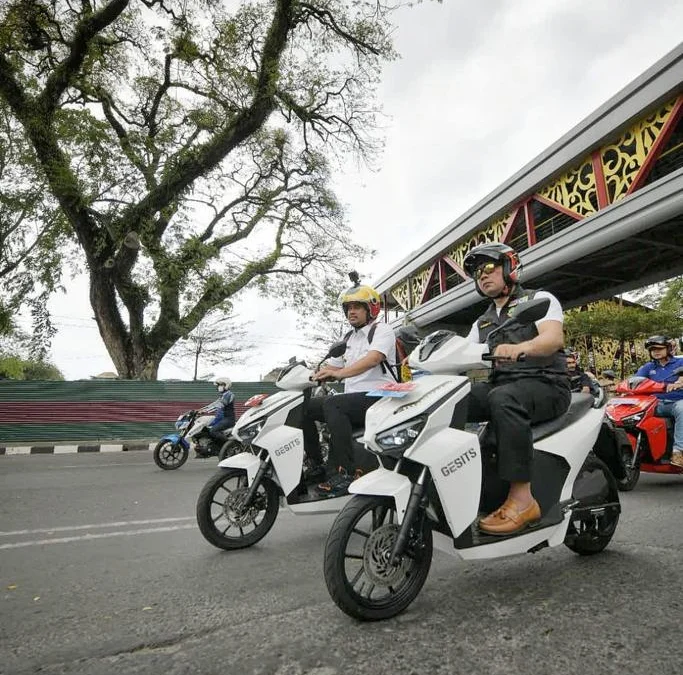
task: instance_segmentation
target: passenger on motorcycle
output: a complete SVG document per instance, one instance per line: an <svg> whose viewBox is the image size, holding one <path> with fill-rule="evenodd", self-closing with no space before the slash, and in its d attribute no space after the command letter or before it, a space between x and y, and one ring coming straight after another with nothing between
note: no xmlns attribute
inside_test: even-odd
<svg viewBox="0 0 683 675"><path fill-rule="evenodd" d="M235 399L234 394L231 390L232 383L229 377L218 377L213 381L220 395L220 408L217 412L215 417L208 427L210 435L217 441L222 442L226 439L223 432L234 427L236 419L235 414Z"/></svg>
<svg viewBox="0 0 683 675"><path fill-rule="evenodd" d="M667 383L666 392L655 395L661 400L656 409L656 415L662 417L670 417L674 419L674 434L671 464L683 468L683 375L676 375L675 371L683 367L683 358L674 356L674 343L669 337L662 335L656 335L648 338L645 343L645 347L649 352L651 360L637 370L636 375L648 378L657 382Z"/></svg>
<svg viewBox="0 0 683 675"><path fill-rule="evenodd" d="M479 294L492 300L487 310L473 325L468 337L475 343L488 343L492 353L502 359L494 361L488 382L477 382L472 385L467 422L489 421L497 440L497 471L500 478L509 483L508 495L501 507L479 520L479 529L488 534L508 535L522 530L540 519L540 508L531 491L531 468L533 453L531 425L560 416L568 409L571 397L563 347L563 314L559 301L550 293L525 289L520 286L521 265L517 253L506 244L491 243L475 246L464 257L464 270L474 281ZM517 305L534 298L549 298L550 305L545 317L531 325L517 326L510 331L499 332L487 340L490 333L513 315ZM525 360L517 361L522 354Z"/></svg>
<svg viewBox="0 0 683 675"><path fill-rule="evenodd" d="M579 356L578 352L574 351L567 351L566 356L567 370L570 380L570 388L572 392L591 393L593 387L598 380L590 373L581 369L578 362Z"/></svg>
<svg viewBox="0 0 683 675"><path fill-rule="evenodd" d="M346 338L347 346L343 357L329 359L326 365L313 375L313 379L321 381L332 379L344 380L344 393L340 395L308 399L303 424L304 443L305 451L314 466L304 475L307 480L321 480L316 490L323 496L338 496L346 493L351 482L363 472L362 462L354 455L352 431L354 427L363 427L366 411L378 399L365 395L369 392L395 380L383 363L396 363L395 335L391 327L385 323L375 323L380 311L380 296L371 286L360 285L357 276L351 276L355 284L340 295L339 301L345 316L354 331ZM330 450L327 468L323 464L315 421L326 421L330 434ZM374 332L370 344L368 334L374 324Z"/></svg>

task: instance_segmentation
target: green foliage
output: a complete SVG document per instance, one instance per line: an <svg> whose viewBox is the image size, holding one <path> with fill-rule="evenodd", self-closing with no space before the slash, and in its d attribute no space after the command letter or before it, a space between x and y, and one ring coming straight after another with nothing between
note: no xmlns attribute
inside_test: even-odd
<svg viewBox="0 0 683 675"><path fill-rule="evenodd" d="M683 320L674 313L666 309L649 310L641 307L626 306L610 301L601 301L591 305L584 311L577 309L566 311L564 325L569 343L578 337L589 335L594 337L607 338L619 341L627 341L658 333L678 335L683 331Z"/></svg>
<svg viewBox="0 0 683 675"><path fill-rule="evenodd" d="M42 361L28 360L23 359L18 356L10 355L4 356L0 355L0 379L27 380L37 380L64 381L63 375L57 367L50 363Z"/></svg>
<svg viewBox="0 0 683 675"><path fill-rule="evenodd" d="M322 302L326 279L357 265L366 252L349 239L342 206L330 187L333 166L349 156L371 163L378 155L376 90L383 63L397 57L391 42L393 7L364 0L296 3L288 0L228 2L215 1L74 3L67 0L10 0L0 4L0 115L6 122L0 130L0 187L16 186L9 209L5 232L13 232L14 289L12 303L31 290L36 298L57 287L64 262L86 267L91 279L91 304L109 352L121 377L154 377L160 360L173 343L196 328L205 316L252 285L289 301L294 297L312 305ZM21 257L35 241L34 256Z"/></svg>

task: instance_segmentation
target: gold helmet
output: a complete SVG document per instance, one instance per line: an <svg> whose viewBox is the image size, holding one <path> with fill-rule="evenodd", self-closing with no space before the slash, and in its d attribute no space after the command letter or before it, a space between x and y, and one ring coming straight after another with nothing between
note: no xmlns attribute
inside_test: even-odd
<svg viewBox="0 0 683 675"><path fill-rule="evenodd" d="M372 320L376 319L380 311L381 299L379 293L373 288L366 285L355 285L342 292L338 299L346 317L347 309L349 303L355 302L364 304L368 312L368 320Z"/></svg>

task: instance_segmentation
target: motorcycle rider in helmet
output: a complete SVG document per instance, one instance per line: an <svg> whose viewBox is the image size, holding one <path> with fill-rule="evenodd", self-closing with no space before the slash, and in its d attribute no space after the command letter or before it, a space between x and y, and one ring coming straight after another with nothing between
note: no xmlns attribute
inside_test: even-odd
<svg viewBox="0 0 683 675"><path fill-rule="evenodd" d="M215 417L208 427L211 437L221 443L226 440L223 431L234 427L236 419L235 416L235 398L234 394L231 390L232 383L229 377L218 377L213 381L220 395L220 401L221 407L217 412Z"/></svg>
<svg viewBox="0 0 683 675"><path fill-rule="evenodd" d="M567 350L566 355L567 370L570 380L570 388L572 392L585 393L591 393L594 387L597 383L597 379L590 373L580 368L579 363L579 352Z"/></svg>
<svg viewBox="0 0 683 675"><path fill-rule="evenodd" d="M376 290L368 285L360 285L357 273L350 273L354 285L340 294L339 303L353 331L346 340L347 348L342 357L329 359L311 378L320 381L335 379L344 380L344 394L308 399L302 425L305 451L314 466L304 476L305 480L320 479L317 490L321 496L331 497L346 494L351 482L363 472L363 458L354 457L352 433L354 428L364 426L366 410L378 400L365 394L395 380L384 363L396 364L395 336L392 328L386 323L374 323L380 312L381 299ZM330 450L327 469L323 465L315 421L326 421L330 434ZM374 324L374 333L370 343L367 336Z"/></svg>
<svg viewBox="0 0 683 675"><path fill-rule="evenodd" d="M502 506L479 520L479 529L487 534L510 535L521 531L541 518L540 508L531 491L531 469L533 454L531 425L560 416L567 410L571 399L564 352L563 315L559 301L549 293L521 288L520 284L521 266L517 253L508 245L497 243L487 243L472 248L464 257L464 271L473 278L477 292L491 301L489 308L474 323L468 337L472 342L486 343L489 334L512 315L519 305L534 298L549 298L550 305L546 315L534 324L517 327L510 331L492 336L489 346L493 354L506 360L494 360L488 382L472 383L467 422L488 421L497 439L497 473L509 486L507 497ZM525 355L525 360L517 361L519 355Z"/></svg>
<svg viewBox="0 0 683 675"><path fill-rule="evenodd" d="M674 356L674 341L665 335L656 335L648 338L645 343L645 347L649 352L651 360L637 370L636 375L648 378L654 381L667 383L666 392L655 395L660 399L655 412L658 417L670 417L674 419L674 434L672 455L670 461L673 465L683 468L683 374L675 374L676 370L683 368L683 358Z"/></svg>

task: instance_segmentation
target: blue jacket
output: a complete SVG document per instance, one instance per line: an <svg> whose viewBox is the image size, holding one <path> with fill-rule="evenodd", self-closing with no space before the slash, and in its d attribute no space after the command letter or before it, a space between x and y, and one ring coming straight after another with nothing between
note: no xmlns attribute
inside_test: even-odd
<svg viewBox="0 0 683 675"><path fill-rule="evenodd" d="M665 366L661 366L658 361L651 361L646 363L637 370L636 375L646 377L654 381L659 382L674 383L678 378L672 371L683 367L683 358L679 357L673 357ZM660 399L671 400L679 400L683 399L683 390L673 391L655 395Z"/></svg>
<svg viewBox="0 0 683 675"><path fill-rule="evenodd" d="M211 425L226 418L233 427L235 423L235 411L234 407L235 397L232 391L228 390L221 395L220 401L222 406L220 410L218 410L214 419L211 423Z"/></svg>

